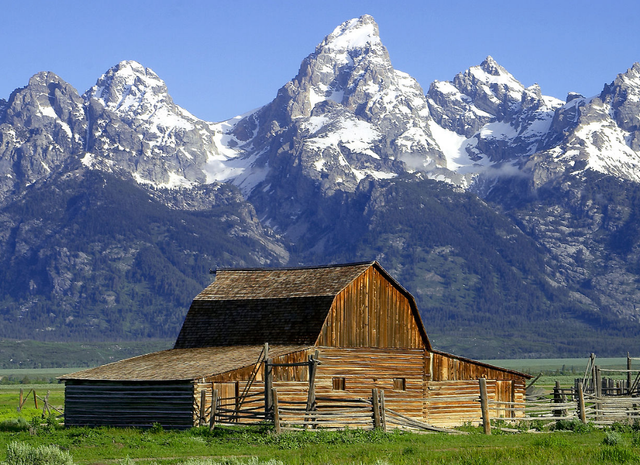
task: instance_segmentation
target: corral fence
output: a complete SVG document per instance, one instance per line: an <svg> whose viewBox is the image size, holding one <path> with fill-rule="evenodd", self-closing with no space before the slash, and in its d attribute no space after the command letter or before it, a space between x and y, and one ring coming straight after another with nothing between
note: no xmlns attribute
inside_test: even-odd
<svg viewBox="0 0 640 465"><path fill-rule="evenodd" d="M543 422L543 426L547 426L559 420L574 420L599 426L604 426L616 423L632 424L640 421L640 397L632 396L616 396L589 394L584 392L582 383L578 382L576 388L562 389L556 381L556 386L551 394L538 396L527 396L524 404L491 400L485 400L488 407L498 408L503 411L514 412L507 418L483 414L483 423L486 433L490 435L491 427L491 420L500 420L501 425L506 425L510 423ZM509 427L501 427L501 429L509 431Z"/></svg>
<svg viewBox="0 0 640 465"><path fill-rule="evenodd" d="M226 398L212 387L210 393L211 402L207 402L207 393L202 389L200 399L195 399L196 424L214 426L218 424L245 425L267 422L273 423L276 433L293 430L358 428L363 429L399 429L461 433L456 430L434 426L420 419L399 412L386 406L384 391L373 388L370 398L355 398L342 395L315 396L315 376L319 362L317 350L306 362L277 364L268 358L268 347L266 343L253 374L242 393L236 392L232 395L226 390ZM393 404L398 406L398 402L421 403L428 422L430 413L468 419L477 425L479 418L485 434L491 434L492 422L504 430L517 431L509 427L516 426L520 429L530 421L548 425L559 420L575 420L600 426L620 422L640 422L640 369L632 370L632 360L640 360L627 356L627 370L600 369L595 363L596 355L591 353L583 379L577 379L572 388L561 388L557 381L552 393L538 396L528 395L516 402L500 400L497 395L488 395L487 379L481 377L477 382L477 390L471 388L453 395L419 399L414 397L403 399L394 396ZM284 395L280 397L272 381L272 368L279 366L304 366L308 366L309 376L306 400ZM263 361L265 368L265 387L260 390L251 389L258 367ZM626 374L626 383L615 384L600 375L607 371ZM527 386L532 387L538 377Z"/></svg>
<svg viewBox="0 0 640 465"><path fill-rule="evenodd" d="M265 410L265 391L255 393L238 408L236 397L219 398L217 390L213 390L211 406L200 410L200 425L205 425L208 417L211 430L217 425L250 425L265 421L272 422L276 433L288 431L317 430L338 430L348 428L354 428L367 430L378 429L385 431L392 429L445 432L457 434L466 434L456 430L434 426L398 412L385 406L384 390L374 389L370 398L351 398L334 396L328 397L316 396L312 402L284 400L279 399L277 388L272 388L271 403L271 411ZM477 395L473 400L478 401Z"/></svg>
<svg viewBox="0 0 640 465"><path fill-rule="evenodd" d="M400 413L385 406L384 390L374 389L370 398L316 397L310 402L279 399L277 388L272 388L270 410L265 409L265 391L258 392L246 397L240 406L236 397L219 397L217 391L213 391L211 404L200 411L200 425L206 425L208 418L210 428L220 425L247 425L265 422L273 423L276 434L287 431L318 430L333 430L349 428L390 430L397 429L428 432L432 431L465 434L457 430L430 425L421 420ZM640 420L640 397L615 397L586 394L580 382L577 388L561 389L557 383L551 394L539 396L527 396L524 402L510 402L491 399L487 394L487 379L481 378L478 382L478 395L439 397L436 402L441 403L445 401L455 409L455 404L462 405L474 403L480 407L483 429L486 434L491 434L492 427L507 431L518 431L512 427L518 425L520 431L529 421L547 426L559 420L573 420L600 426L610 425L615 422L632 423ZM428 406L435 399L421 399Z"/></svg>

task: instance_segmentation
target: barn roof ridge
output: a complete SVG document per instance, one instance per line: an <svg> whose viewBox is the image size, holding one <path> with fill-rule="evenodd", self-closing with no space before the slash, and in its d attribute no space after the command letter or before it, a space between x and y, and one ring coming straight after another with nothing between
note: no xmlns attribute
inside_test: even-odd
<svg viewBox="0 0 640 465"><path fill-rule="evenodd" d="M230 268L216 268L212 273L233 271L236 272L273 271L285 271L304 270L351 267L378 264L377 260L369 261L330 264L322 265L311 265L288 267L258 267L236 268L228 267Z"/></svg>

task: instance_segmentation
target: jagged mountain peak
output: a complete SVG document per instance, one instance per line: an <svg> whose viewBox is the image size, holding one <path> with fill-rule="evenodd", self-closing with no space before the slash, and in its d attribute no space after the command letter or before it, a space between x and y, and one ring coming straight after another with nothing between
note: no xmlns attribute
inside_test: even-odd
<svg viewBox="0 0 640 465"><path fill-rule="evenodd" d="M615 80L609 85L606 84L600 96L601 99L605 100L609 94L617 94L615 99L619 101L623 100L627 102L640 102L640 63L634 63L633 66L623 73L618 74Z"/></svg>
<svg viewBox="0 0 640 465"><path fill-rule="evenodd" d="M454 83L459 84L471 91L473 87L484 86L488 86L494 94L500 94L507 92L513 100L520 100L522 91L526 88L516 78L503 67L498 64L490 55L480 65L469 68L468 70L458 75L454 79Z"/></svg>
<svg viewBox="0 0 640 465"><path fill-rule="evenodd" d="M165 83L155 72L135 61L123 61L111 68L99 78L95 86L88 90L84 99L98 101L107 109L123 115L133 112L148 112L150 107L156 107L160 105L169 105L173 104Z"/></svg>
<svg viewBox="0 0 640 465"><path fill-rule="evenodd" d="M352 19L343 23L339 26L329 35L324 40L318 47L328 51L336 51L358 49L364 48L368 46L381 46L382 44L379 35L379 28L373 17L369 15L364 15L360 17Z"/></svg>
<svg viewBox="0 0 640 465"><path fill-rule="evenodd" d="M498 64L496 60L490 55L483 60L479 66L485 73L495 76L510 75L510 74L505 68Z"/></svg>

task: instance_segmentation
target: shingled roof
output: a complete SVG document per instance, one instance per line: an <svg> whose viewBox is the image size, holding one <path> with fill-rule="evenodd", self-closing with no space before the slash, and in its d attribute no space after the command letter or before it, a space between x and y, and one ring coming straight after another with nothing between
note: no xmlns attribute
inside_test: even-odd
<svg viewBox="0 0 640 465"><path fill-rule="evenodd" d="M379 267L375 261L351 264L315 267L267 269L234 269L217 271L215 281L195 298L186 317L174 348L186 348L262 344L266 342L273 344L314 344L319 334L336 295L374 264Z"/></svg>
<svg viewBox="0 0 640 465"><path fill-rule="evenodd" d="M187 381L225 373L234 370L254 365L258 360L264 346L255 346L229 347L216 347L192 349L172 349L139 356L93 368L61 376L60 380L113 381ZM269 345L269 353L271 357L275 357L304 350L309 347L296 345Z"/></svg>

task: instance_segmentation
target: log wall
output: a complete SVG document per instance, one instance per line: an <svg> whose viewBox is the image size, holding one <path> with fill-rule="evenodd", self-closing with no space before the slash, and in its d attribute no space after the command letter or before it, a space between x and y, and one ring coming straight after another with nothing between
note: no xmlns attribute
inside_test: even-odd
<svg viewBox="0 0 640 465"><path fill-rule="evenodd" d="M165 383L157 382L138 383L134 382L99 382L66 380L65 388L65 426L86 426L151 427L155 423L161 424L164 428L187 429L193 426L193 386L190 381Z"/></svg>

